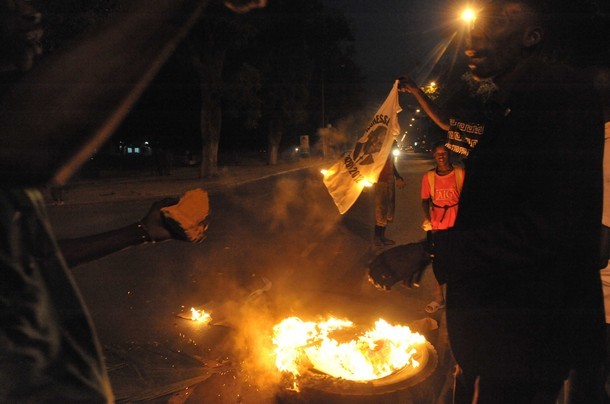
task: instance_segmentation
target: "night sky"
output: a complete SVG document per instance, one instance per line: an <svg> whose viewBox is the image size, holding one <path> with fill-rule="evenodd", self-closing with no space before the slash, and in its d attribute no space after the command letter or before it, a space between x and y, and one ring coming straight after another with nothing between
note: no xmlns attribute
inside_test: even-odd
<svg viewBox="0 0 610 404"><path fill-rule="evenodd" d="M433 79L430 74L434 61L432 55L438 46L455 31L457 10L463 3L437 0L322 0L327 7L341 10L351 23L352 32L355 38L356 58L366 79L366 89L372 99L383 99L387 94L395 78L400 74L408 73L421 85L427 80ZM443 59L451 57L447 51Z"/></svg>

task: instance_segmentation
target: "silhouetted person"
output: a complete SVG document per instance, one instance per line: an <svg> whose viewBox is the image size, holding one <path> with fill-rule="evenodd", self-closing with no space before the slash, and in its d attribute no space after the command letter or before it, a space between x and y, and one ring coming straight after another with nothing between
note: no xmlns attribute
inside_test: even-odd
<svg viewBox="0 0 610 404"><path fill-rule="evenodd" d="M600 106L591 86L565 65L553 65L541 56L549 27L547 20L552 14L552 3L533 0L496 0L486 4L471 27L466 52L473 75L479 79L492 79L498 90L486 103L486 129L466 161L466 177L460 200L460 208L454 228L435 235L434 272L440 283L446 283L447 323L452 351L467 380L476 381L475 394L479 403L553 403L570 369L598 367L604 357L604 320L598 265L602 198L601 179L603 128ZM595 380L584 394L587 403L600 402L602 385Z"/></svg>

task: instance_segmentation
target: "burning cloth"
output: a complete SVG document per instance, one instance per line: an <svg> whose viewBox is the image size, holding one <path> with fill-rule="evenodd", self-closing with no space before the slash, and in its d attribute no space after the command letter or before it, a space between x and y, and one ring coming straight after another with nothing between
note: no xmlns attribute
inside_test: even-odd
<svg viewBox="0 0 610 404"><path fill-rule="evenodd" d="M357 200L364 186L376 183L390 153L395 138L400 131L398 119L398 114L401 110L398 100L398 81L395 81L391 91L368 125L363 135L358 141L352 151L345 153L340 160L327 170L323 181L341 214L345 213Z"/></svg>

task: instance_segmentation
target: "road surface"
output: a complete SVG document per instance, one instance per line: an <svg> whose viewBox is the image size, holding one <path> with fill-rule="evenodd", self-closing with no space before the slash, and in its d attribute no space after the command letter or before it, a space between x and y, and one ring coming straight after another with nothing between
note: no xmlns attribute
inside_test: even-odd
<svg viewBox="0 0 610 404"><path fill-rule="evenodd" d="M310 321L329 314L348 318L357 323L369 324L381 317L392 323L409 323L427 317L423 307L431 300L432 274L427 270L421 289L411 290L396 286L391 292L379 292L366 281L366 265L380 250L371 244L374 223L372 191L365 192L345 216L340 215L322 183L320 172L311 168L232 187L211 195L212 218L206 241L200 244L171 241L134 247L74 269L75 279L90 310L106 355L117 398L144 399L151 402L168 402L166 393L191 384L194 388L180 390L173 402L261 403L282 401L283 393L277 391L278 376L269 352L271 327L285 317L294 316ZM48 208L57 237L74 237L119 227L138 220L146 211L151 201L54 206ZM400 243L416 241L425 237L420 228L422 217L419 193L422 174L433 165L430 159L397 159L397 167L408 185L397 193L396 221L389 225L386 235ZM203 308L212 312L214 326L204 326L177 316L192 307ZM432 318L440 321L442 312Z"/></svg>

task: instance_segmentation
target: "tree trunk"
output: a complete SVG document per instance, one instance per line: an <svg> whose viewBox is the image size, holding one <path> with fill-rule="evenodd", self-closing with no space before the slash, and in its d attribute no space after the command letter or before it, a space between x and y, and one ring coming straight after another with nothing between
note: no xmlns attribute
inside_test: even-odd
<svg viewBox="0 0 610 404"><path fill-rule="evenodd" d="M273 117L275 118L271 118L269 125L268 140L268 165L277 165L278 161L279 147L282 136L283 130L283 123L280 118Z"/></svg>
<svg viewBox="0 0 610 404"><path fill-rule="evenodd" d="M200 178L206 178L213 177L218 175L218 159L219 141L221 129L222 115L222 111L219 100L215 100L208 86L202 84L201 89L202 100L200 124L202 137L202 145L200 170L199 174Z"/></svg>
<svg viewBox="0 0 610 404"><path fill-rule="evenodd" d="M218 175L218 157L219 143L222 121L222 73L227 50L216 47L210 29L203 28L203 45L199 48L195 46L192 50L193 62L199 75L201 95L201 104L200 127L202 139L201 161L199 174L200 178L208 178Z"/></svg>

